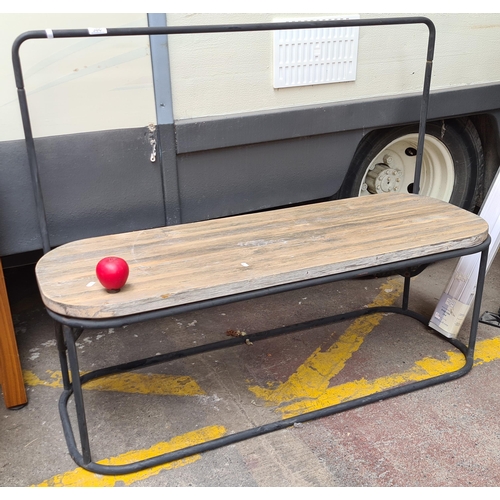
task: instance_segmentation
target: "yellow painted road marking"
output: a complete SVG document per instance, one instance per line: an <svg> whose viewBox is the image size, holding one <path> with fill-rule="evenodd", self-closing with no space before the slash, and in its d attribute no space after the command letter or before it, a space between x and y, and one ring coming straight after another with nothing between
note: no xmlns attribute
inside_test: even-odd
<svg viewBox="0 0 500 500"><path fill-rule="evenodd" d="M443 360L427 357L420 360L408 371L378 378L372 381L362 379L338 385L330 388L314 400L305 400L293 403L280 408L284 418L291 417L304 412L312 411L350 400L368 395L406 383L422 380L460 369L464 364L463 354L450 351L446 353L447 359ZM475 350L475 359L474 366L500 359L500 337L479 341Z"/></svg>
<svg viewBox="0 0 500 500"><path fill-rule="evenodd" d="M62 486L67 487L97 487L114 486L120 484L128 486L136 482L156 475L164 470L176 468L192 463L200 459L201 455L197 454L171 463L161 465L136 473L114 476L103 476L78 468L53 477L35 486L44 487ZM189 446L197 444L221 437L227 432L223 426L210 426L178 436L167 442L161 442L146 450L132 451L97 463L105 465L114 465L130 463L134 461L142 460Z"/></svg>
<svg viewBox="0 0 500 500"><path fill-rule="evenodd" d="M310 411L321 409L338 403L372 394L402 384L421 380L459 369L465 363L462 354L455 352L446 352L448 359L440 360L428 357L416 362L412 368L405 372L393 374L370 381L362 379L330 387L331 380L344 368L346 363L361 346L366 337L380 322L384 315L376 314L356 319L336 343L322 353L319 348L284 382L268 388L254 386L248 387L256 396L273 406L286 418ZM392 305L402 292L402 280L397 278L389 280L380 287L380 292L368 307ZM500 358L500 338L478 342L475 352L475 365Z"/></svg>
<svg viewBox="0 0 500 500"><path fill-rule="evenodd" d="M87 390L112 391L143 394L186 396L205 395L205 393L193 378L186 376L177 376L158 374L147 374L125 373L105 377L88 382L83 387ZM46 371L49 375L49 380L43 380L34 373L24 369L23 376L26 384L32 386L40 385L54 387L58 388L62 387L62 376L60 371Z"/></svg>
<svg viewBox="0 0 500 500"><path fill-rule="evenodd" d="M361 346L367 336L381 321L383 314L373 314L358 318L350 325L342 336L328 350L321 352L319 348L291 375L287 381L271 388L265 388L254 386L249 388L257 397L271 404L281 405L299 399L316 399L326 392L331 379L343 369L346 363ZM380 287L380 291L369 307L392 305L402 293L403 281L399 278L391 278Z"/></svg>
<svg viewBox="0 0 500 500"><path fill-rule="evenodd" d="M500 359L500 337L497 337L489 339L483 340L478 342L475 349L475 359L474 366L476 366L496 360Z"/></svg>
<svg viewBox="0 0 500 500"><path fill-rule="evenodd" d="M428 378L458 369L464 365L464 359L462 354L451 352L447 352L448 359L444 360L439 360L432 358L425 358L416 362L414 366L405 372L393 374L370 381L363 379L352 381L329 388L318 397L313 400L303 400L284 406L279 409L284 418L291 417L302 413L320 409L346 401L366 396L406 383L424 380Z"/></svg>

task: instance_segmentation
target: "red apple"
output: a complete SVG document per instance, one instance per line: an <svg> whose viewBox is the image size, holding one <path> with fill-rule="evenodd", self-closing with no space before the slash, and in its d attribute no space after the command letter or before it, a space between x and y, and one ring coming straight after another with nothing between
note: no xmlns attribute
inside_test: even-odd
<svg viewBox="0 0 500 500"><path fill-rule="evenodd" d="M127 263L123 258L111 256L103 258L99 261L96 267L96 274L99 281L108 292L115 293L119 291L125 284L128 278L129 272L129 268Z"/></svg>

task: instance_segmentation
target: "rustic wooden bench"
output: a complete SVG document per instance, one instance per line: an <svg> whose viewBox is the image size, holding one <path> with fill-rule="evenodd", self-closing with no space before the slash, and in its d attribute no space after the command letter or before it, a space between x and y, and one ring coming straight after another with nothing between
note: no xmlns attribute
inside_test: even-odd
<svg viewBox="0 0 500 500"><path fill-rule="evenodd" d="M412 194L387 194L326 202L274 211L87 239L66 244L47 253L37 264L36 273L43 301L59 326L58 340L65 388L60 407L64 430L71 455L78 464L92 471L105 474L127 473L235 442L301 422L453 379L466 373L471 368L489 240L487 223L480 217L439 200ZM405 314L426 323L427 319L408 309L411 270L432 262L480 251L483 256L468 346L448 338L466 356L464 366L456 371L356 400L277 422L133 464L107 466L92 462L81 386L94 378L148 366L191 355L270 337L268 332L237 338L102 369L80 377L75 343L84 329L114 327L293 289L395 269L408 276L401 307L377 307L322 319L326 323L381 311ZM119 293L111 294L96 282L95 267L100 258L112 255L125 259L130 265L129 280ZM78 451L66 406L68 399L74 393L83 452ZM271 334L287 333L312 325L308 323Z"/></svg>
<svg viewBox="0 0 500 500"><path fill-rule="evenodd" d="M455 379L471 370L490 239L486 222L478 216L444 202L414 194L384 194L291 207L278 210L94 238L73 242L51 250L43 212L43 201L38 181L35 147L31 132L18 52L22 42L31 38L149 35L254 31L290 29L289 22L233 26L206 26L85 30L53 30L30 32L18 37L13 51L15 72L35 192L45 254L37 264L36 270L41 296L56 324L56 333L64 387L59 406L64 433L70 454L78 465L99 474L122 474L134 472L307 421ZM92 457L81 386L93 379L228 347L374 313L396 313L406 315L427 325L428 319L409 308L410 281L420 268L434 262L475 253L482 253L468 342L445 338L465 356L464 365L459 369L318 410L267 424L137 462L120 465L98 464ZM116 327L300 288L388 271L400 273L406 278L400 306L366 308L285 327L110 366L80 375L76 342L84 330ZM418 194L431 77L435 30L431 20L419 17L293 23L296 28L387 25L424 23L429 29L429 34L413 192ZM119 293L109 294L96 282L95 269L97 262L106 255L123 257L130 265L129 280ZM79 441L77 445L68 408L70 397L75 402Z"/></svg>

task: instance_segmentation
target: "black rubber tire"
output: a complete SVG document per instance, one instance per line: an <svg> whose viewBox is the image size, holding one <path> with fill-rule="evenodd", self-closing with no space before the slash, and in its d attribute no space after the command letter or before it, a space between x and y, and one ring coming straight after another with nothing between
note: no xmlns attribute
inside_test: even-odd
<svg viewBox="0 0 500 500"><path fill-rule="evenodd" d="M480 182L483 173L484 159L482 145L476 129L470 120L460 118L428 123L425 134L431 134L445 145L451 154L454 163L455 177L452 193L449 200L444 200L468 210L474 209ZM340 198L358 197L361 183L368 167L373 160L388 144L402 136L418 132L418 124L377 130L368 134L361 142L356 151L340 191Z"/></svg>

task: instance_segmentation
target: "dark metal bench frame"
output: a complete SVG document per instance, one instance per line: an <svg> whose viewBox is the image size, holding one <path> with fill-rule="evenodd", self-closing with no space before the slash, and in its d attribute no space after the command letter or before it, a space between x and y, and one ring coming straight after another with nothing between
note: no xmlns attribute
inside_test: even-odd
<svg viewBox="0 0 500 500"><path fill-rule="evenodd" d="M472 248L443 252L430 256L420 257L319 278L184 305L127 316L95 320L65 317L48 309L48 314L55 320L57 341L64 389L58 403L65 437L70 455L79 466L98 474L115 475L135 472L285 428L295 424L334 414L385 399L456 379L468 373L472 368L482 294L486 271L487 255L490 242L489 236L483 243ZM460 369L424 380L389 389L370 395L260 426L165 454L128 464L110 466L97 463L92 460L83 399L82 385L96 378L151 366L194 355L260 340L375 313L397 313L413 318L427 326L429 319L409 309L410 280L420 269L430 263L481 252L481 259L468 343L442 337L464 355L465 363ZM367 308L324 318L155 356L101 369L80 376L76 343L83 330L117 327L296 289L388 271L397 272L404 276L404 289L401 306ZM424 81L421 104L415 175L413 191L418 194L419 190L435 40L435 27L430 19L423 17L398 17L400 18L305 22L147 28L111 28L95 35L84 29L73 30L33 31L22 33L13 44L13 63L22 117L39 223L44 252L51 249L48 233L35 149L22 73L19 50L23 42L32 39L61 38L78 38L96 36L176 35L181 34L261 31L358 26L375 26L425 24L429 31ZM75 402L80 442L80 450L76 442L67 407L71 395Z"/></svg>

